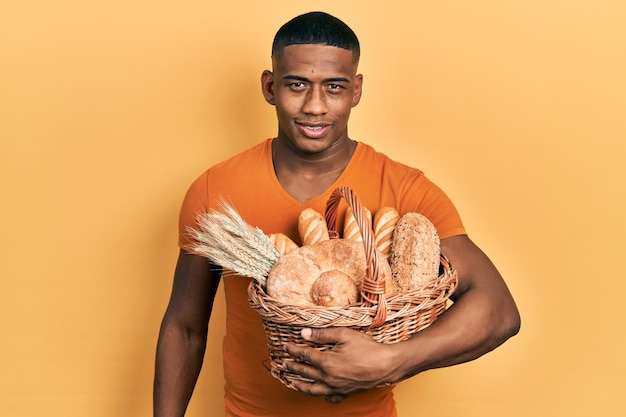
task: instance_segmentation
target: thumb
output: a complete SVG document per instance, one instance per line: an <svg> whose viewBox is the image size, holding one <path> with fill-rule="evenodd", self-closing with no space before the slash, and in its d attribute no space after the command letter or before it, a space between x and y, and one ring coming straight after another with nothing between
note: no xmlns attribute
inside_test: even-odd
<svg viewBox="0 0 626 417"><path fill-rule="evenodd" d="M305 328L301 330L301 335L305 340L321 344L337 344L346 338L344 332L350 329L338 328Z"/></svg>

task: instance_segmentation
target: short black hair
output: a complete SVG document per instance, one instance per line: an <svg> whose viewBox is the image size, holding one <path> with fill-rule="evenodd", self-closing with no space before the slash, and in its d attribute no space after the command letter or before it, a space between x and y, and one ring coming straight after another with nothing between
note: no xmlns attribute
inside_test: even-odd
<svg viewBox="0 0 626 417"><path fill-rule="evenodd" d="M272 47L272 56L279 55L286 46L297 44L319 44L337 47L348 50L352 52L354 61L358 62L360 55L360 46L359 41L356 35L349 26L339 19L329 14L322 12L310 12L298 16L285 23L278 31L275 36Z"/></svg>

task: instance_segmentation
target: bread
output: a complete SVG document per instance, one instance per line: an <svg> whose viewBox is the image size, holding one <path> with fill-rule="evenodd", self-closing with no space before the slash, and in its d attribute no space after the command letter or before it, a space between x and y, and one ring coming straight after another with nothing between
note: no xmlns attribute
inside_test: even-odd
<svg viewBox="0 0 626 417"><path fill-rule="evenodd" d="M273 234L269 234L268 236L270 240L278 250L281 256L291 252L298 249L298 245L286 235L282 233L275 233Z"/></svg>
<svg viewBox="0 0 626 417"><path fill-rule="evenodd" d="M344 216L344 220L343 237L345 239L352 240L358 242L362 242L363 240L360 229L357 222L352 209L348 207ZM363 208L366 218L365 225L368 225L371 229L372 219L371 212L367 208Z"/></svg>
<svg viewBox="0 0 626 417"><path fill-rule="evenodd" d="M391 250L389 260L395 282L401 293L421 288L437 278L440 264L440 240L435 227L426 217L418 213L408 213L401 217L396 226L393 234Z"/></svg>
<svg viewBox="0 0 626 417"><path fill-rule="evenodd" d="M323 241L329 240L329 234L327 225L324 217L317 211L311 208L306 208L301 213L298 220L298 230L302 241L302 245L311 245Z"/></svg>
<svg viewBox="0 0 626 417"><path fill-rule="evenodd" d="M280 258L273 267L268 275L266 291L269 296L284 304L304 306L322 305L329 306L345 306L359 301L359 297L361 285L366 276L366 262L364 246L360 243L344 239L332 239L304 246ZM395 294L391 269L386 262L381 262L380 275L386 281L386 296Z"/></svg>
<svg viewBox="0 0 626 417"><path fill-rule="evenodd" d="M317 279L313 282L310 293L313 303L320 306L345 306L356 303L359 299L359 289L355 281L346 273L339 270L335 269L322 272Z"/></svg>
<svg viewBox="0 0 626 417"><path fill-rule="evenodd" d="M376 213L374 217L373 229L375 246L384 256L387 259L390 253L393 232L400 218L399 213L392 207L385 206L387 207L381 207Z"/></svg>

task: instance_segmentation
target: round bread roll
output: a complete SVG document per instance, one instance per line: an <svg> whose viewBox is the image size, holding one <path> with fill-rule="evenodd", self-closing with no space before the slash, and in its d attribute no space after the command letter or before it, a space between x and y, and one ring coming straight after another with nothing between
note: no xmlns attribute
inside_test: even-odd
<svg viewBox="0 0 626 417"><path fill-rule="evenodd" d="M356 303L359 298L359 289L355 281L344 272L336 269L322 272L319 276L313 283L311 290L311 297L315 305L324 306L345 306Z"/></svg>
<svg viewBox="0 0 626 417"><path fill-rule="evenodd" d="M282 256L273 267L268 276L266 289L267 294L283 304L304 306L323 305L344 306L359 301L360 296L354 297L355 291L359 294L362 282L366 277L366 260L363 244L343 239L332 239L299 248L295 251ZM385 293L387 297L395 294L391 269L384 259L380 268L381 277L386 281ZM350 278L354 284L347 282L346 277Z"/></svg>

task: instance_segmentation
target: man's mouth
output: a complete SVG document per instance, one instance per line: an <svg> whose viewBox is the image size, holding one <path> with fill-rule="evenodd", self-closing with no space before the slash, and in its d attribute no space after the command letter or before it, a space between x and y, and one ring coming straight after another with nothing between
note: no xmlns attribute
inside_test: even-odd
<svg viewBox="0 0 626 417"><path fill-rule="evenodd" d="M303 135L310 137L315 138L319 137L323 135L330 129L331 125L326 124L322 125L314 124L310 124L296 123L296 125Z"/></svg>

